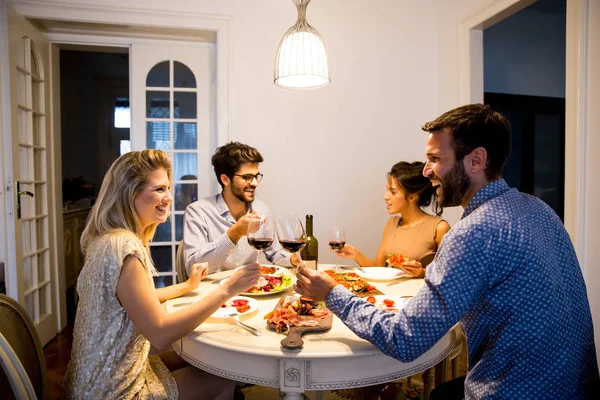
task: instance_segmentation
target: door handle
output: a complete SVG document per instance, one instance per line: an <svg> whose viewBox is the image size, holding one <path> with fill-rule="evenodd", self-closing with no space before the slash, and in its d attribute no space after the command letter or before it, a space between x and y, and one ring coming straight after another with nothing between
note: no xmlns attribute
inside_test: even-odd
<svg viewBox="0 0 600 400"><path fill-rule="evenodd" d="M33 198L35 194L29 191L21 191L20 188L21 182L17 181L16 180L16 184L17 204L17 219L21 219L21 195L27 195Z"/></svg>

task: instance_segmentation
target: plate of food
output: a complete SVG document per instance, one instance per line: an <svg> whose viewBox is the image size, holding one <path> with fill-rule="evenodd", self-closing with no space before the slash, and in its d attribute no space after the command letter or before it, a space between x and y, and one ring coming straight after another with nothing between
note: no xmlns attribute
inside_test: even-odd
<svg viewBox="0 0 600 400"><path fill-rule="evenodd" d="M336 282L342 285L360 297L364 297L369 295L373 295L384 294L364 279L363 279L355 272L348 272L338 273L333 270L326 270L325 273L332 277Z"/></svg>
<svg viewBox="0 0 600 400"><path fill-rule="evenodd" d="M369 296L364 300L370 303L383 310L394 312L398 312L405 305L408 298L400 297L396 296L378 295L376 296Z"/></svg>
<svg viewBox="0 0 600 400"><path fill-rule="evenodd" d="M271 265L263 265L261 268L261 277L255 286L248 289L244 294L247 296L264 296L285 291L293 285L293 277L287 268ZM220 284L226 282L229 278L221 280Z"/></svg>
<svg viewBox="0 0 600 400"><path fill-rule="evenodd" d="M385 267L365 267L354 270L356 274L365 279L370 280L386 281L395 279L406 275L403 271L395 268Z"/></svg>
<svg viewBox="0 0 600 400"><path fill-rule="evenodd" d="M250 298L242 296L234 296L228 300L217 310L211 315L211 318L228 318L231 314L235 313L241 316L249 314L259 309L259 304L257 300Z"/></svg>
<svg viewBox="0 0 600 400"><path fill-rule="evenodd" d="M267 322L267 327L279 333L283 333L287 336L281 341L281 346L286 349L295 350L302 348L303 344L302 335L306 333L314 333L326 331L331 328L333 320L333 315L331 311L325 307L324 303L312 300L296 295L289 295L281 297L274 309L263 317Z"/></svg>

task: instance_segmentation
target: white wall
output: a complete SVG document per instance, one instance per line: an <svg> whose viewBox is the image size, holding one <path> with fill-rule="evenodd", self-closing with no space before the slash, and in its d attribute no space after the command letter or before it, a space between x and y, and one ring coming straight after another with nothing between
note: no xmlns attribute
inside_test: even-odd
<svg viewBox="0 0 600 400"><path fill-rule="evenodd" d="M534 6L527 8L496 24L484 31L484 83L486 92L565 98L566 20L565 14L538 11Z"/></svg>
<svg viewBox="0 0 600 400"><path fill-rule="evenodd" d="M314 0L308 7L308 20L323 36L331 60L332 83L323 89L308 91L291 91L278 88L272 82L275 51L284 32L296 21L296 9L290 0L233 0L210 1L174 0L169 3L170 11L190 12L228 16L232 18L231 49L232 127L235 139L258 147L267 161L260 167L265 176L258 194L276 213L297 212L300 216L311 212L315 217L315 235L320 241L320 262L333 262L334 258L326 245L328 231L335 222L346 224L349 242L373 257L378 248L387 216L382 200L387 170L399 160L423 160L425 135L420 129L423 123L458 105L456 26L473 2L465 2L465 9L437 1L357 0ZM160 0L138 0L128 2L126 6L151 10L165 10L166 4ZM447 212L449 223L454 223L460 214L460 210ZM108 0L103 4L122 6L122 1ZM96 4L95 0L79 0L80 4ZM448 59L441 58L448 52L452 55ZM441 50L440 41L447 47Z"/></svg>

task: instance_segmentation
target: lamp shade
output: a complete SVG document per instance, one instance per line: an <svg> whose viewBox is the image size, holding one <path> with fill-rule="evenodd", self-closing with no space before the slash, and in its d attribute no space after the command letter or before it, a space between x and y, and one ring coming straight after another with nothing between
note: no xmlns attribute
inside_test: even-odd
<svg viewBox="0 0 600 400"><path fill-rule="evenodd" d="M275 85L285 88L296 89L309 89L323 87L331 82L329 61L325 47L319 34L306 20L306 8L310 0L292 0L296 5L298 12L297 22L285 33L280 42L278 49L275 63L274 80Z"/></svg>

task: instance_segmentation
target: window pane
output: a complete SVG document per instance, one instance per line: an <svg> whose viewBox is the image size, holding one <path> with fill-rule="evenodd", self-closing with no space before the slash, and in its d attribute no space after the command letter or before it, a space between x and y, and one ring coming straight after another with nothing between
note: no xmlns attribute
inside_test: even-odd
<svg viewBox="0 0 600 400"><path fill-rule="evenodd" d="M166 222L158 225L153 239L154 242L168 242L172 241L171 236L171 219L169 218Z"/></svg>
<svg viewBox="0 0 600 400"><path fill-rule="evenodd" d="M174 149L197 149L197 123L182 123L174 122Z"/></svg>
<svg viewBox="0 0 600 400"><path fill-rule="evenodd" d="M43 93L41 84L38 83L34 81L32 81L32 95L31 93L32 101L32 108L34 111L43 112L41 108L41 96Z"/></svg>
<svg viewBox="0 0 600 400"><path fill-rule="evenodd" d="M170 122L146 122L147 138L147 142L146 147L150 149L170 150L171 147L170 142Z"/></svg>
<svg viewBox="0 0 600 400"><path fill-rule="evenodd" d="M130 105L128 99L123 99L119 98L115 101L114 114L114 128L130 128Z"/></svg>
<svg viewBox="0 0 600 400"><path fill-rule="evenodd" d="M196 81L193 73L186 65L176 61L174 63L174 87L192 88L196 88Z"/></svg>
<svg viewBox="0 0 600 400"><path fill-rule="evenodd" d="M39 69L36 58L34 54L34 46L32 41L31 46L31 54L30 52L31 60L31 72L33 76L37 77L41 77Z"/></svg>
<svg viewBox="0 0 600 400"><path fill-rule="evenodd" d="M168 91L146 91L146 98L147 108L146 117L151 118L165 118L165 119L170 117L170 99Z"/></svg>
<svg viewBox="0 0 600 400"><path fill-rule="evenodd" d="M33 116L33 144L37 146L44 146L45 144L44 136L45 135L41 134L42 130L42 117L38 116Z"/></svg>
<svg viewBox="0 0 600 400"><path fill-rule="evenodd" d="M190 184L175 184L175 210L180 211L184 211L188 205L197 200L198 192L196 183ZM182 179L186 179L185 175ZM193 179L196 179L195 175Z"/></svg>
<svg viewBox="0 0 600 400"><path fill-rule="evenodd" d="M175 215L176 231L176 241L181 241L183 238L183 225L184 215L178 214L179 215Z"/></svg>
<svg viewBox="0 0 600 400"><path fill-rule="evenodd" d="M172 259L171 250L172 246L168 245L169 246L151 246L150 249L152 259L155 267L157 271L162 272L172 272Z"/></svg>
<svg viewBox="0 0 600 400"><path fill-rule="evenodd" d="M120 140L120 155L127 154L125 153L131 152L131 141L129 140Z"/></svg>
<svg viewBox="0 0 600 400"><path fill-rule="evenodd" d="M146 86L149 87L169 87L169 61L165 61L155 65L147 75Z"/></svg>
<svg viewBox="0 0 600 400"><path fill-rule="evenodd" d="M174 99L175 109L174 116L180 118L188 118L193 119L197 118L197 97L196 93L186 92L174 92Z"/></svg>
<svg viewBox="0 0 600 400"><path fill-rule="evenodd" d="M161 288L172 285L173 284L173 280L172 276L159 276L152 279L154 279L155 287L157 288Z"/></svg>
<svg viewBox="0 0 600 400"><path fill-rule="evenodd" d="M173 180L180 180L191 179L185 176L193 175L194 177L198 177L197 154L195 153L174 153L174 167Z"/></svg>

